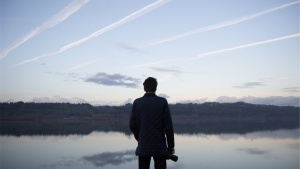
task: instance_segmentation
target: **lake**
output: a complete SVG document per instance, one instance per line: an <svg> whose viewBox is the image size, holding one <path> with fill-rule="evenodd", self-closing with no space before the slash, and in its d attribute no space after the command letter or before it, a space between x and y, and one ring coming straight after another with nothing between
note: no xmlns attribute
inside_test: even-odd
<svg viewBox="0 0 300 169"><path fill-rule="evenodd" d="M137 168L138 164L137 158L134 154L137 143L134 138L127 129L124 131L111 126L103 130L92 129L87 132L82 132L81 134L59 133L47 130L39 132L17 131L3 124L0 137L1 145L1 169L84 169L99 169L103 168L108 169L130 169ZM217 130L210 130L206 132L195 130L197 132L185 132L182 128L178 134L175 127L175 147L179 160L175 162L168 160L167 163L169 169L193 169L197 168L214 169L299 169L299 127L267 130L269 129L252 129L241 132L234 129L227 132L214 132ZM150 168L154 168L152 160Z"/></svg>

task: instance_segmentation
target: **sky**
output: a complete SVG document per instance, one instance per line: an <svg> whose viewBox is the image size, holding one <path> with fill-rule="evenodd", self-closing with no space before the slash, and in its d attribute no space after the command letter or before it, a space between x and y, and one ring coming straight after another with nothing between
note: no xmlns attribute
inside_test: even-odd
<svg viewBox="0 0 300 169"><path fill-rule="evenodd" d="M133 102L137 98L144 95L142 82L148 77L155 77L158 82L157 95L164 97L171 103L235 102L240 101L257 104L262 104L299 106L299 39L300 35L299 26L299 0L160 0L145 0L141 1L133 0L112 0L108 1L94 0L46 0L42 1L30 0L0 0L1 11L0 22L1 29L0 34L0 102L55 102L88 103L95 105L122 105Z"/></svg>

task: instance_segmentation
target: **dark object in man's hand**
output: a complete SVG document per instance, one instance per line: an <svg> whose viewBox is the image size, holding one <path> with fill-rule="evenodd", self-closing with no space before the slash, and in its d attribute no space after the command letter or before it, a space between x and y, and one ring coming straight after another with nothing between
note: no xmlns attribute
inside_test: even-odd
<svg viewBox="0 0 300 169"><path fill-rule="evenodd" d="M178 158L178 156L172 154L168 154L166 158L167 160L171 160L175 162L177 162Z"/></svg>

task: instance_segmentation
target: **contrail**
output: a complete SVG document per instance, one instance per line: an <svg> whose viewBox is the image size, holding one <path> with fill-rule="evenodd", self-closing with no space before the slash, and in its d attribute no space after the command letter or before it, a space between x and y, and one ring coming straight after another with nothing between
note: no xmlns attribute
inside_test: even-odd
<svg viewBox="0 0 300 169"><path fill-rule="evenodd" d="M12 67L16 67L21 65L24 64L35 61L42 58L53 55L60 53L60 51L57 52L49 53L41 55L35 58L23 61L18 64L11 66Z"/></svg>
<svg viewBox="0 0 300 169"><path fill-rule="evenodd" d="M178 40L176 39L184 38L184 37L199 33L209 31L236 24L250 20L263 15L288 7L296 4L300 2L299 0L297 1L296 1L289 3L276 7L266 10L261 12L246 16L236 19L224 22L217 24L204 27L188 32L174 36L164 39L161 40L148 43L145 44L140 46L140 48L157 45L160 44L168 42Z"/></svg>
<svg viewBox="0 0 300 169"><path fill-rule="evenodd" d="M245 45L238 46L231 48L224 49L210 52L204 53L201 54L196 57L192 58L189 59L192 60L202 58L210 55L223 53L231 51L240 49L249 47L263 44L274 42L287 39L298 37L300 36L300 33L296 34L295 34L282 37L272 39L258 42L253 43Z"/></svg>
<svg viewBox="0 0 300 169"><path fill-rule="evenodd" d="M170 59L168 60L164 60L155 62L140 64L128 67L125 69L130 69L142 67L147 67L148 66L160 64L172 61L175 59Z"/></svg>
<svg viewBox="0 0 300 169"><path fill-rule="evenodd" d="M49 56L61 53L76 46L81 44L102 34L106 33L106 32L111 30L122 25L147 13L171 0L157 0L157 1L138 10L111 24L81 39L71 43L59 49L59 51L47 54L44 54L33 59L21 62L15 66L23 65L22 64L38 60L38 59Z"/></svg>
<svg viewBox="0 0 300 169"><path fill-rule="evenodd" d="M148 12L149 12L165 3L166 3L167 0L157 0L157 1L129 15L114 23L97 31L86 37L74 42L67 45L61 48L61 50L65 51L82 43L96 37L109 31L117 27L118 27L127 22L137 18L143 15Z"/></svg>
<svg viewBox="0 0 300 169"><path fill-rule="evenodd" d="M211 55L223 53L227 52L244 48L259 45L274 42L287 39L298 37L300 36L300 33L296 34L295 34L282 37L272 39L258 42L253 43L245 45L238 46L231 48L224 49L210 52L200 54L196 57L193 57L186 60L193 60L198 59ZM163 64L163 63L176 61L180 59L181 58L175 58L173 59L158 61L150 63L141 64L133 66L127 67L127 69L131 69L141 67L145 67L159 64Z"/></svg>
<svg viewBox="0 0 300 169"><path fill-rule="evenodd" d="M81 64L73 67L65 71L72 71L80 68L85 67L94 63L99 62L97 61L102 60L102 58L100 59L95 59Z"/></svg>
<svg viewBox="0 0 300 169"><path fill-rule="evenodd" d="M11 51L19 46L47 29L51 28L67 19L70 16L81 8L87 3L91 0L76 0L74 1L68 5L62 10L51 18L43 23L43 24L36 28L28 34L26 35L16 43L12 46L1 52L0 56L0 60L6 57Z"/></svg>

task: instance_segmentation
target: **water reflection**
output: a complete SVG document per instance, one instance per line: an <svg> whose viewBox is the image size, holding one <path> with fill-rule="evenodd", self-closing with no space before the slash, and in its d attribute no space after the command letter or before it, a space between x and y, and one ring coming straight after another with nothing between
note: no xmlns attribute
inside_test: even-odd
<svg viewBox="0 0 300 169"><path fill-rule="evenodd" d="M101 168L110 169L128 169L137 168L138 164L137 158L134 153L137 143L133 136L123 132L93 131L89 134L55 135L25 135L21 136L9 135L0 135L1 149L1 164L0 168L6 169L21 169L25 168L36 169L97 169ZM260 130L243 133L234 132L230 133L178 133L175 135L176 145L176 153L179 157L179 162L168 161L168 169L208 168L217 169L222 169L226 168L235 169L284 169L299 169L299 127L294 129Z"/></svg>
<svg viewBox="0 0 300 169"><path fill-rule="evenodd" d="M238 148L237 151L240 151L250 155L265 155L269 153L270 152L269 150L265 150L254 148Z"/></svg>
<svg viewBox="0 0 300 169"><path fill-rule="evenodd" d="M49 167L49 169L64 168L74 168L72 167L77 166L81 164L81 161L77 159L74 158L76 157L62 157L61 160L56 162L52 164L44 164L39 166L38 168L44 169L48 169Z"/></svg>
<svg viewBox="0 0 300 169"><path fill-rule="evenodd" d="M91 163L97 167L103 167L109 164L113 165L117 165L117 166L127 162L131 162L137 159L135 155L135 150L126 150L128 151L110 152L106 152L98 154L96 154L88 156L83 156L82 159L86 161Z"/></svg>
<svg viewBox="0 0 300 169"><path fill-rule="evenodd" d="M92 155L87 155L80 158L77 158L73 156L65 157L61 157L60 160L52 164L47 164L41 165L38 167L43 168L49 168L53 169L60 168L73 168L77 166L83 166L88 167L89 165L93 165L94 167L101 168L106 168L108 164L109 165L114 166L121 166L125 163L129 163L133 161L137 160L137 158L134 154L134 150L125 150L127 151L109 152L105 152Z"/></svg>

